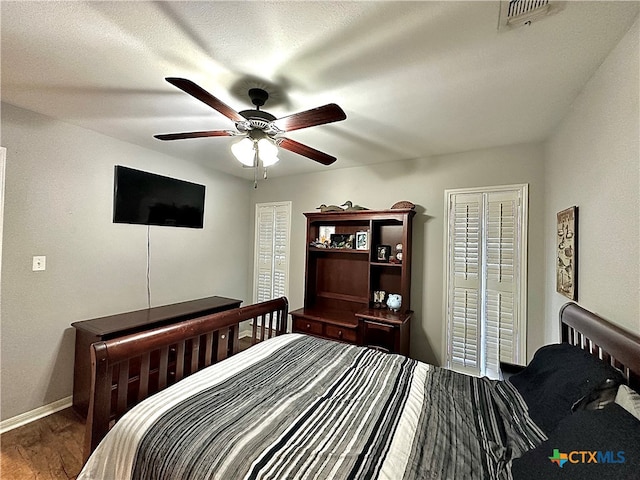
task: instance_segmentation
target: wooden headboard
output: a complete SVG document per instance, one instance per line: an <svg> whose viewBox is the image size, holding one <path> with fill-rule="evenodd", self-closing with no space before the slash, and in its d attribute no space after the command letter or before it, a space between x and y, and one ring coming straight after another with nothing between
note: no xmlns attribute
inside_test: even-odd
<svg viewBox="0 0 640 480"><path fill-rule="evenodd" d="M560 317L562 342L566 342L580 347L623 371L629 382L629 386L636 391L640 391L640 336L627 331L574 303L570 301L560 309Z"/></svg>

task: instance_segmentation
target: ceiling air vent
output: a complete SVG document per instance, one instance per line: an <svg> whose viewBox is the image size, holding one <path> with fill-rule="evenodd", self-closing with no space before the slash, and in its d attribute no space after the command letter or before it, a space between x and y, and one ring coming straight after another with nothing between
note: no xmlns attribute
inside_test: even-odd
<svg viewBox="0 0 640 480"><path fill-rule="evenodd" d="M503 0L499 3L501 4L498 30L524 26L559 11L564 2L556 2L549 0Z"/></svg>

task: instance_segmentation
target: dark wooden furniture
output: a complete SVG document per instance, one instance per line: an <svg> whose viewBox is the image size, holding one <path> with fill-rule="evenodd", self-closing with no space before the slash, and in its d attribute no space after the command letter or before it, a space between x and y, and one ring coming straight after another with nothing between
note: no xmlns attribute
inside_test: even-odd
<svg viewBox="0 0 640 480"><path fill-rule="evenodd" d="M150 330L165 325L193 318L239 307L243 301L224 297L215 296L206 298L135 311L71 323L76 330L73 397L73 409L83 416L86 416L89 405L91 370L90 359L90 344L97 342L118 338L128 334Z"/></svg>
<svg viewBox="0 0 640 480"><path fill-rule="evenodd" d="M376 211L369 210L319 213L305 213L307 220L307 241L304 307L291 312L293 331L360 345L367 345L394 353L409 354L409 335L412 313L410 309L411 278L412 222L415 212L412 208ZM354 248L319 248L312 243L320 236L321 227L334 226L336 234L351 235L355 236L357 232L368 232L368 248L361 250ZM384 305L382 309L374 308L373 292L378 290L402 295L402 305L400 311L392 312ZM394 260L397 254L396 244L402 244L402 261L379 260L377 246L390 246L390 253Z"/></svg>
<svg viewBox="0 0 640 480"><path fill-rule="evenodd" d="M164 375L176 364L176 381L191 373L237 352L237 340L233 332L243 320L261 319L253 322L252 344L285 332L288 305L285 297L278 299L190 320L144 332L93 344L91 348L92 366L92 382L90 407L85 440L87 457L107 432L111 423L117 421L124 412L154 392L165 388L173 379ZM622 369L629 380L630 386L637 391L640 386L640 336L627 332L573 303L568 303L561 309L560 320L563 341L574 344ZM154 372L149 366L155 355L161 359L159 369ZM138 379L133 379L128 372L140 365ZM204 348L197 350L203 336L207 339ZM199 354L193 355L194 347ZM194 360L203 358L202 362Z"/></svg>
<svg viewBox="0 0 640 480"><path fill-rule="evenodd" d="M114 423L127 411L147 397L192 374L212 364L225 359L239 352L238 332L242 321L253 320L251 340L252 344L286 333L288 302L284 296L270 301L224 311L92 344L90 349L91 363L91 377L90 400L86 426L85 443L85 460L89 456Z"/></svg>
<svg viewBox="0 0 640 480"><path fill-rule="evenodd" d="M408 356L409 354L409 343L410 321L413 312L397 313L386 310L368 308L355 313L358 318L362 339L362 344L374 348L391 352L396 352Z"/></svg>
<svg viewBox="0 0 640 480"><path fill-rule="evenodd" d="M568 302L560 309L561 331L562 342L573 344L609 363L623 372L628 380L629 386L635 390L640 392L640 336L625 330L609 322L597 315L572 302Z"/></svg>

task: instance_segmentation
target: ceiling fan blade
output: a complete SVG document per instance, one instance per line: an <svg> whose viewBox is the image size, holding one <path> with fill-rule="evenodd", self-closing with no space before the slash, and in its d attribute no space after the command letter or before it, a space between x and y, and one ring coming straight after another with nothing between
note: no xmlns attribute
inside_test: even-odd
<svg viewBox="0 0 640 480"><path fill-rule="evenodd" d="M162 134L154 135L154 137L160 140L173 140L182 139L197 138L208 137L227 136L231 136L234 134L225 130L214 130L210 131L206 131L186 132L182 133Z"/></svg>
<svg viewBox="0 0 640 480"><path fill-rule="evenodd" d="M330 165L336 161L336 157L327 154L313 148L291 139L285 138L279 138L277 142L279 146L285 149L309 158L324 165Z"/></svg>
<svg viewBox="0 0 640 480"><path fill-rule="evenodd" d="M174 77L167 77L166 81L206 104L219 112L228 118L235 122L244 122L246 119L233 109L193 82L186 79Z"/></svg>
<svg viewBox="0 0 640 480"><path fill-rule="evenodd" d="M327 104L313 109L297 113L274 120L272 124L282 131L286 132L339 121L346 119L346 114L337 104Z"/></svg>

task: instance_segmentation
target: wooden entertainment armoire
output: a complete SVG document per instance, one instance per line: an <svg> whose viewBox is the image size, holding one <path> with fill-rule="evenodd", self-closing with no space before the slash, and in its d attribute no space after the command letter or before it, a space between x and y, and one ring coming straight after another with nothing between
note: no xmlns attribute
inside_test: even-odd
<svg viewBox="0 0 640 480"><path fill-rule="evenodd" d="M292 312L293 332L305 333L354 344L368 346L393 353L409 355L410 321L413 313L410 309L412 231L413 209L391 209L387 210L363 210L336 212L317 212L305 213L307 220L307 240L304 303L304 307ZM330 227L338 235L346 235L352 248L319 247L317 243L322 227ZM401 294L402 303L399 311L392 311L385 305L389 294ZM383 303L374 301L374 291L384 291L386 295ZM354 245L355 239L363 239L362 232L367 232L366 244ZM401 260L397 260L399 251L402 251Z"/></svg>

